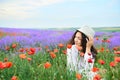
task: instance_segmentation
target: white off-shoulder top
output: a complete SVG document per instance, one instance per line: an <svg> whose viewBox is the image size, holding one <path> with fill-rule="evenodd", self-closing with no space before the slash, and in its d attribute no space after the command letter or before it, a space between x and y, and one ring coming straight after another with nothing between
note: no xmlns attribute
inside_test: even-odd
<svg viewBox="0 0 120 80"><path fill-rule="evenodd" d="M73 46L69 49L67 49L67 68L71 71L76 71L80 73L84 73L83 72L87 73L86 76L91 75L88 77L93 76L91 73L91 69L92 69L94 64L94 60L93 56L88 54L89 53L85 53L83 57L79 55L78 50L75 45L71 45ZM92 59L92 63L89 63L88 60L89 59L91 58Z"/></svg>

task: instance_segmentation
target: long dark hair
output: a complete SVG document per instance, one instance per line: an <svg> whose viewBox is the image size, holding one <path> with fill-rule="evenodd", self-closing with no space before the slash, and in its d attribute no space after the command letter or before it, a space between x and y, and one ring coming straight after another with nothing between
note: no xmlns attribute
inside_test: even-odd
<svg viewBox="0 0 120 80"><path fill-rule="evenodd" d="M86 37L89 41L89 38L83 33L77 30L76 31L73 35L71 39L68 43L74 45L75 44L74 39L77 32L80 32L82 34L82 38L81 45L83 49L82 48L82 53L83 51L85 54L86 49L86 44L87 42ZM96 59L97 51L93 45L91 48L91 51L94 59L95 57Z"/></svg>

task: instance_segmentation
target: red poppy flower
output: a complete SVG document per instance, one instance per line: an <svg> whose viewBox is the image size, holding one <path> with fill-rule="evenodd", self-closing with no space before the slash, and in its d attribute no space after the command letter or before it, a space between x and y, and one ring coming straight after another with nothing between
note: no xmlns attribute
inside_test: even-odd
<svg viewBox="0 0 120 80"><path fill-rule="evenodd" d="M98 74L96 74L93 79L94 80L101 80L101 76Z"/></svg>
<svg viewBox="0 0 120 80"><path fill-rule="evenodd" d="M78 73L76 73L76 78L79 80L82 78L82 75Z"/></svg>
<svg viewBox="0 0 120 80"><path fill-rule="evenodd" d="M56 58L56 54L54 52L50 52L51 59L52 58Z"/></svg>
<svg viewBox="0 0 120 80"><path fill-rule="evenodd" d="M28 55L32 55L36 53L35 52L29 51L28 50Z"/></svg>
<svg viewBox="0 0 120 80"><path fill-rule="evenodd" d="M35 53L36 49L34 48L30 48L30 51L34 53Z"/></svg>
<svg viewBox="0 0 120 80"><path fill-rule="evenodd" d="M47 62L44 64L44 68L45 68L47 69L51 67L51 63Z"/></svg>
<svg viewBox="0 0 120 80"><path fill-rule="evenodd" d="M10 79L13 80L18 80L17 76L14 76Z"/></svg>
<svg viewBox="0 0 120 80"><path fill-rule="evenodd" d="M33 60L31 58L27 58L28 62L29 61Z"/></svg>
<svg viewBox="0 0 120 80"><path fill-rule="evenodd" d="M94 68L93 66L92 71L95 72L99 71L99 68L95 67Z"/></svg>
<svg viewBox="0 0 120 80"><path fill-rule="evenodd" d="M116 63L120 62L120 57L115 57L114 60Z"/></svg>
<svg viewBox="0 0 120 80"><path fill-rule="evenodd" d="M96 39L97 40L99 40L97 36Z"/></svg>
<svg viewBox="0 0 120 80"><path fill-rule="evenodd" d="M10 50L10 48L11 47L7 46L6 45L5 50Z"/></svg>
<svg viewBox="0 0 120 80"><path fill-rule="evenodd" d="M67 48L69 49L73 46L71 44L67 44Z"/></svg>
<svg viewBox="0 0 120 80"><path fill-rule="evenodd" d="M54 49L54 53L57 53L58 51L58 49Z"/></svg>
<svg viewBox="0 0 120 80"><path fill-rule="evenodd" d="M6 67L5 63L4 63L0 61L0 69L2 69L6 68Z"/></svg>
<svg viewBox="0 0 120 80"><path fill-rule="evenodd" d="M21 54L19 56L21 59L25 59L26 58L26 54Z"/></svg>
<svg viewBox="0 0 120 80"><path fill-rule="evenodd" d="M20 48L19 51L20 52L24 52L24 48Z"/></svg>
<svg viewBox="0 0 120 80"><path fill-rule="evenodd" d="M64 46L64 44L60 43L58 45L59 48L63 48Z"/></svg>
<svg viewBox="0 0 120 80"><path fill-rule="evenodd" d="M120 54L120 51L115 51L114 53L116 54Z"/></svg>
<svg viewBox="0 0 120 80"><path fill-rule="evenodd" d="M16 48L17 46L18 45L14 43L13 45L12 43L12 48Z"/></svg>
<svg viewBox="0 0 120 80"><path fill-rule="evenodd" d="M116 65L115 62L110 62L110 66L113 67L117 66Z"/></svg>
<svg viewBox="0 0 120 80"><path fill-rule="evenodd" d="M93 63L92 58L89 58L88 61L88 63Z"/></svg>
<svg viewBox="0 0 120 80"><path fill-rule="evenodd" d="M118 50L118 47L114 47L113 50L116 51Z"/></svg>
<svg viewBox="0 0 120 80"><path fill-rule="evenodd" d="M5 62L6 68L8 68L12 67L12 62Z"/></svg>
<svg viewBox="0 0 120 80"><path fill-rule="evenodd" d="M97 61L102 65L106 63L104 62L106 61L102 60Z"/></svg>

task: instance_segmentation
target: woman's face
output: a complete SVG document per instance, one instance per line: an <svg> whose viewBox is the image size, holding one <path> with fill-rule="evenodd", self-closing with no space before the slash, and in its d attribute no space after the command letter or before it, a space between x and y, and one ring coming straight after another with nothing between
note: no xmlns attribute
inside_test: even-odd
<svg viewBox="0 0 120 80"><path fill-rule="evenodd" d="M75 45L81 46L79 45L81 45L82 35L80 32L77 32L74 39Z"/></svg>

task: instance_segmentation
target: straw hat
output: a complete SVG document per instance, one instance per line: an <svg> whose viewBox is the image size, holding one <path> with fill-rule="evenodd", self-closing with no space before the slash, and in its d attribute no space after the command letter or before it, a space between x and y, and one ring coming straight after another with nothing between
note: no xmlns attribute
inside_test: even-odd
<svg viewBox="0 0 120 80"><path fill-rule="evenodd" d="M83 26L79 29L76 29L79 31L83 33L88 37L89 37L89 36L93 38L95 34L95 32L91 27L87 26Z"/></svg>

